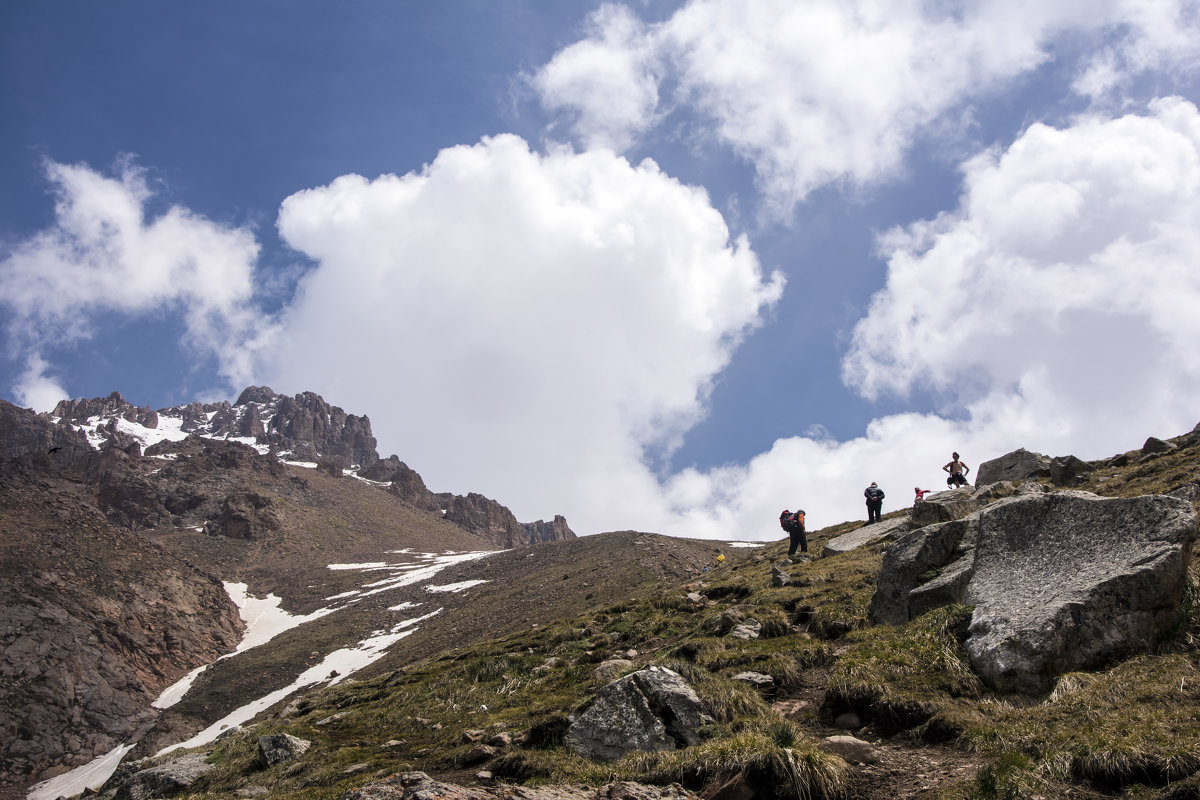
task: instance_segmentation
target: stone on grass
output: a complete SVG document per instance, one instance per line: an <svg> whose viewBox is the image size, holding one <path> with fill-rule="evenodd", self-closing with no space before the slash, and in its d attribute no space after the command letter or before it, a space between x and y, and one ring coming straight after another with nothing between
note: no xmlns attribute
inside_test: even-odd
<svg viewBox="0 0 1200 800"><path fill-rule="evenodd" d="M599 690L595 696L571 716L565 739L570 748L584 757L606 761L613 761L632 751L665 751L700 743L700 727L712 721L703 711L698 696L679 674L669 669L655 666L640 670L611 683Z"/></svg>

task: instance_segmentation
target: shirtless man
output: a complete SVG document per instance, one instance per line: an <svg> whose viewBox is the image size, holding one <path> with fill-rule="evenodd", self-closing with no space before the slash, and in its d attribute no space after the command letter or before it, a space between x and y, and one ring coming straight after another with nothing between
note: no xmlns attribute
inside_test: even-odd
<svg viewBox="0 0 1200 800"><path fill-rule="evenodd" d="M965 476L969 471L969 467L960 461L960 455L955 451L952 455L952 460L943 467L943 470L949 473L947 480L947 485L951 488L957 488L968 484L967 480Z"/></svg>

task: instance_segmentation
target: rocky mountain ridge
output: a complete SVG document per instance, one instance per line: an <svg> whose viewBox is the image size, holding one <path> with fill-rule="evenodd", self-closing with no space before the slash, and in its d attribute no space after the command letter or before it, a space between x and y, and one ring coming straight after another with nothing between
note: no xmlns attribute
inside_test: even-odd
<svg viewBox="0 0 1200 800"><path fill-rule="evenodd" d="M575 537L561 514L548 522L520 523L504 505L474 492L465 496L428 491L420 475L393 455L381 461L368 417L349 414L310 391L291 396L275 394L269 387L253 386L245 388L234 403L193 403L156 410L132 405L116 391L104 398L63 400L48 417L54 425L31 426L22 435L9 434L9 458L31 451L66 447L58 459L69 463L90 453L70 430L83 434L94 449L103 452L115 450L137 455L154 446L153 455L170 456L182 439L193 435L204 439L238 442L274 459L313 465L335 476L343 474L380 482L407 502L427 510L443 512L449 521L505 548ZM245 513L234 511L237 526L246 526ZM11 411L9 429L20 428Z"/></svg>
<svg viewBox="0 0 1200 800"><path fill-rule="evenodd" d="M785 797L942 800L1051 797L1098 798L1120 792L1148 800L1196 798L1200 786L1200 621L1188 600L1198 589L1192 552L1200 487L1200 432L1096 462L1013 454L986 464L991 486L940 493L875 525L848 523L809 533L812 556L787 564L782 541L752 550L625 531L483 554L490 543L450 520L450 507L396 457L360 469L296 467L243 442L200 438L154 442L141 453L120 441L67 467L61 454L28 450L3 466L20 490L0 519L19 520L32 552L72 540L89 518L105 538L118 532L162 554L160 569L189 569L201 580L244 580L256 594L279 593L289 611L308 620L265 644L211 664L155 723L135 725L140 740L102 792L109 797L276 797L293 799L421 796L422 788L474 798L525 796L524 781L570 785L561 796L582 796L578 784L605 785L603 797L780 800ZM1047 611L1028 625L1084 638L1043 637L1084 660L1040 659L1009 673L1012 609L994 602L1009 595L1020 608ZM17 750L47 778L74 762L33 761L27 724ZM36 666L4 683L31 693L44 673ZM1121 639L1127 613L1143 610L1154 624ZM51 418L45 429L20 441L74 440ZM0 630L39 633L38 623L1 608L14 621ZM134 629L172 629L140 612L126 616ZM343 659L370 659L345 680ZM72 714L88 675L61 708ZM104 565L129 586L117 557ZM31 695L44 705L61 693ZM119 600L133 607L141 588ZM1064 598L1061 615L1046 600Z"/></svg>

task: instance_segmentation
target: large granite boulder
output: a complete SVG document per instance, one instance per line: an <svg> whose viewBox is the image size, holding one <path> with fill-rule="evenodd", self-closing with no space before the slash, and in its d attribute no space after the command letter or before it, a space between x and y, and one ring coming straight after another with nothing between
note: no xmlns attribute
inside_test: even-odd
<svg viewBox="0 0 1200 800"><path fill-rule="evenodd" d="M886 555L869 613L875 622L898 624L945 603L961 602L975 606L965 646L975 670L994 689L1028 692L1045 691L1062 672L1096 667L1169 634L1180 620L1187 567L1197 530L1197 514L1187 501L1160 495L1131 498L1104 498L1078 491L1062 491L1005 498L964 519L923 527L899 539Z"/></svg>
<svg viewBox="0 0 1200 800"><path fill-rule="evenodd" d="M699 727L712 721L703 711L698 696L679 674L667 668L652 666L626 676L605 686L571 717L565 740L569 747L585 757L613 762L631 751L666 751L697 744L701 741Z"/></svg>
<svg viewBox="0 0 1200 800"><path fill-rule="evenodd" d="M979 467L976 474L976 485L981 487L1001 481L1010 481L1017 482L1051 476L1051 459L1047 456L1021 448L1015 451L983 463Z"/></svg>

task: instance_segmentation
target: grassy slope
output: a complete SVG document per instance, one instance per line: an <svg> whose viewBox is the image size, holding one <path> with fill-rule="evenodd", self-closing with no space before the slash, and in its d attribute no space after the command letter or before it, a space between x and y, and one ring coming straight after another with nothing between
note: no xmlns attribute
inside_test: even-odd
<svg viewBox="0 0 1200 800"><path fill-rule="evenodd" d="M211 759L221 767L198 797L224 797L248 783L268 787L275 798L332 798L377 776L412 767L455 778L473 774L476 744L463 738L466 730L513 735L514 741L486 766L505 780L598 782L614 778L681 783L697 789L739 771L767 795L844 797L852 780L850 767L817 747L833 715L852 709L868 724L868 737L911 744L930 743L976 754L984 767L973 780L940 786L921 796L933 798L1135 797L1178 800L1200 796L1200 625L1194 612L1173 639L1102 671L1065 675L1047 698L993 695L972 674L959 641L970 609L945 608L900 627L870 627L865 615L886 543L791 568L796 585L770 589L770 564L784 555L783 542L733 557L700 581L643 592L619 604L443 653L383 674L311 694L287 712L219 740ZM670 666L689 678L716 721L703 745L671 753L633 755L609 766L574 757L560 742L568 714L607 680L594 674L595 665L611 656ZM1149 461L1099 469L1081 487L1113 496L1163 491L1200 479L1200 446L1193 445ZM314 742L312 749L295 763L260 772L253 761L257 735L281 730ZM715 636L720 613L735 605L764 624L764 638L750 642ZM731 677L744 669L769 673L779 686L774 706ZM812 534L813 549L860 524L848 523ZM712 601L693 605L685 593L699 587ZM819 702L778 702L807 697Z"/></svg>

